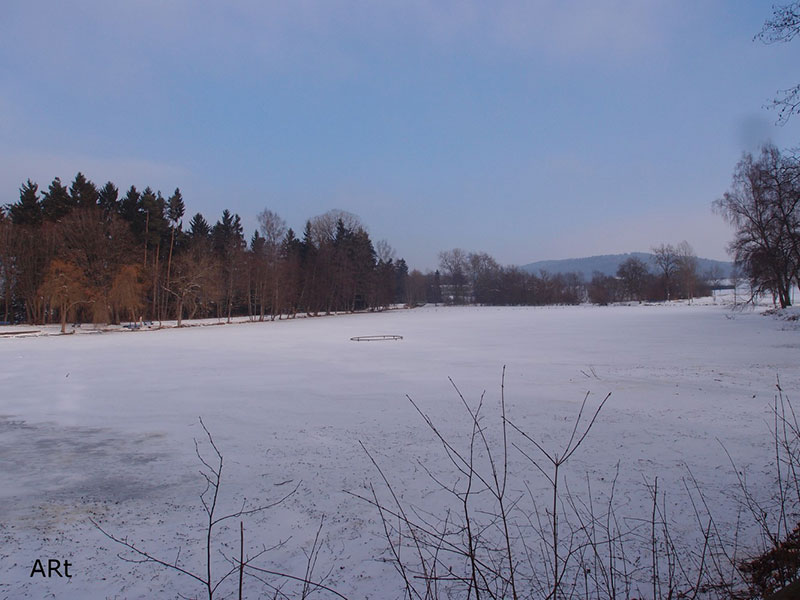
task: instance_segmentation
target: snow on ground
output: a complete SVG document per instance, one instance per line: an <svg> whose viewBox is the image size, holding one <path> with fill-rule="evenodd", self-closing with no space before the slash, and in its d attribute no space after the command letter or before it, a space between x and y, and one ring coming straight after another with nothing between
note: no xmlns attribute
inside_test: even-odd
<svg viewBox="0 0 800 600"><path fill-rule="evenodd" d="M672 514L690 514L678 484L689 467L717 508L722 525L733 525L735 478L722 444L758 487L771 485L768 421L777 375L791 398L800 390L800 334L794 322L703 302L648 306L503 308L442 307L226 326L47 337L0 337L0 598L168 598L204 595L193 580L150 564L136 565L117 558L121 548L103 536L87 519L91 516L105 528L170 561L181 551L181 565L202 573L203 512L198 497L203 488L193 438L209 457L198 420L201 415L225 458L221 504L226 511L276 500L299 484L298 492L275 509L245 518L246 546L252 550L286 541L282 547L264 555L258 564L304 574L304 556L324 515L321 573L332 571L326 582L352 598L394 598L403 592L386 557L381 525L374 510L348 493L365 493L365 483L380 479L358 442L370 450L407 501L436 511L436 487L416 462L442 473L445 465L441 448L404 396L410 395L450 437L464 441L470 424L447 377L474 403L485 389L487 418L496 420L502 367L507 364L505 391L510 418L548 448L557 448L569 435L574 417L587 391L594 406L609 392L612 396L589 437L568 467L567 478L578 489L587 476L601 488L621 462L619 493L624 514L646 516L649 500L642 479L660 478L662 489L673 487ZM36 558L70 560L71 579L29 577ZM513 455L510 466L537 491L545 488L520 455ZM218 548L232 555L239 542L235 532L221 531ZM403 341L353 342L351 336L401 334ZM247 581L246 596L260 598L266 588ZM215 553L217 573L224 569Z"/></svg>

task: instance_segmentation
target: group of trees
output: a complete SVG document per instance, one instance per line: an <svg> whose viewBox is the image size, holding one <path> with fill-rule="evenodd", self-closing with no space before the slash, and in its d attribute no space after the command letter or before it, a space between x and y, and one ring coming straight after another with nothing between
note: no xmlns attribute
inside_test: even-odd
<svg viewBox="0 0 800 600"><path fill-rule="evenodd" d="M185 205L179 188L167 198L147 187L141 193L132 185L123 196L111 181L99 188L79 172L68 188L56 177L44 192L30 179L20 188L19 200L0 209L0 320L40 323L60 321L63 330L69 320L109 323L125 321L196 318L247 315L254 319L383 308L395 303L427 303L503 305L577 304L587 300L596 303L690 298L706 292L713 275L699 276L694 252L686 242L654 248L656 273L637 257L628 259L614 276L597 274L587 283L580 274L531 273L514 266L501 266L491 255L454 249L439 254L439 269L425 274L408 268L384 240L374 244L357 216L336 209L308 220L299 237L278 214L266 209L258 215L259 228L247 242L239 216L226 210L213 226L198 212L184 228ZM742 226L735 242L738 260L761 289L774 289L784 303L788 302L787 285L797 277L800 260L796 214L796 182L797 164L769 147L758 161L747 158L737 172L737 187L718 202L727 217ZM746 209L754 201L772 207L755 213Z"/></svg>
<svg viewBox="0 0 800 600"><path fill-rule="evenodd" d="M635 257L628 258L619 268L615 276L596 272L588 283L580 273L549 273L543 270L536 274L514 266L502 266L492 257L484 252L467 252L459 248L440 252L438 271L424 275L416 271L411 272L407 286L409 302L440 302L448 304L520 305L578 304L587 300L599 304L626 301L656 301L683 298L691 299L695 296L709 294L712 284L718 284L723 275L716 271L701 274L698 270L697 259L690 245L685 241L674 247L668 244L653 249L656 272L652 272L646 263Z"/></svg>
<svg viewBox="0 0 800 600"><path fill-rule="evenodd" d="M438 301L450 304L523 305L576 304L583 300L583 282L578 274L552 274L545 272L536 275L514 266L502 266L491 256L483 252L467 252L459 248L439 253L439 269L434 274L433 298L428 297L428 301Z"/></svg>
<svg viewBox="0 0 800 600"><path fill-rule="evenodd" d="M791 292L793 285L800 285L800 157L783 153L772 144L766 144L757 157L747 152L736 166L731 187L722 197L714 202L714 207L735 229L735 238L728 246L737 266L748 280L754 294L770 293L782 308L791 305Z"/></svg>
<svg viewBox="0 0 800 600"><path fill-rule="evenodd" d="M140 192L132 185L121 198L117 187L110 182L99 188L79 172L68 188L56 177L45 192L29 179L20 189L19 201L0 209L0 285L3 321L51 322L60 320L63 330L68 320L117 323L123 320L156 320L195 317L246 315L261 319L304 312L311 314L384 307L404 299L408 267L383 240L374 246L363 224L352 214L334 210L309 220L300 239L276 213L266 210L259 215L259 229L247 243L239 216L226 210L213 226L198 212L184 229L185 205L179 188L168 198L148 187Z"/></svg>
<svg viewBox="0 0 800 600"><path fill-rule="evenodd" d="M690 244L684 241L675 246L663 244L653 248L654 273L645 262L635 257L628 258L619 267L615 277L596 272L587 286L587 296L590 302L600 304L628 301L657 301L677 299L687 299L691 302L695 297L708 295L714 287L720 285L723 275L718 267L710 269L702 274L698 269L698 260Z"/></svg>
<svg viewBox="0 0 800 600"><path fill-rule="evenodd" d="M577 304L583 300L583 283L580 277L574 273L564 274L552 274L544 272L536 275L514 266L503 266L485 252L467 252L459 248L439 252L439 268L432 276L428 275L429 280L427 301L449 304L485 304L497 306L514 305ZM412 292L421 288L412 284ZM416 274L412 273L412 282Z"/></svg>

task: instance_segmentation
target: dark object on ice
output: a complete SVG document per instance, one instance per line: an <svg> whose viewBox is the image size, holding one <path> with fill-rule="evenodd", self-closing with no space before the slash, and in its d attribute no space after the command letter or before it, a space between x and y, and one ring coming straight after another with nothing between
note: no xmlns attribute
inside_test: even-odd
<svg viewBox="0 0 800 600"><path fill-rule="evenodd" d="M352 341L386 341L391 340L395 341L403 339L403 336L397 335L370 335L366 336L357 336L349 338Z"/></svg>

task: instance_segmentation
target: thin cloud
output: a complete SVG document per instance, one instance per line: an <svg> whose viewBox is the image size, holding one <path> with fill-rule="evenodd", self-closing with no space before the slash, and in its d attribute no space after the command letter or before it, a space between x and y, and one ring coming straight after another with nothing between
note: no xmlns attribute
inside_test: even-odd
<svg viewBox="0 0 800 600"><path fill-rule="evenodd" d="M625 0L560 2L555 0L481 2L477 0L428 2L420 0L368 3L349 0L334 2L299 0L291 2L236 0L221 2L174 0L165 3L147 0L125 3L90 0L79 3L43 2L16 6L3 30L7 52L24 52L34 65L52 68L69 77L88 69L114 85L125 85L125 76L138 82L165 64L203 72L298 68L349 72L365 59L365 47L377 52L387 51L389 41L400 42L404 48L417 42L442 51L469 51L523 58L534 54L557 59L603 61L633 56L660 45L674 15L672 3ZM45 4L48 19L39 19ZM37 44L23 43L33 37Z"/></svg>

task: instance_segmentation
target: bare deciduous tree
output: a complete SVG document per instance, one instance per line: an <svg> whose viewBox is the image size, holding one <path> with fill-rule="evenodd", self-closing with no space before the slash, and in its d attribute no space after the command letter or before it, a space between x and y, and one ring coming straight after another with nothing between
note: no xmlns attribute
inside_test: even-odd
<svg viewBox="0 0 800 600"><path fill-rule="evenodd" d="M263 279L263 286L262 293L263 299L269 298L271 319L273 320L280 314L281 306L280 292L282 287L281 282L281 275L282 271L280 263L281 244L287 232L286 223L278 214L266 208L258 215L259 229L264 237L263 258L264 273L262 273ZM263 301L262 304L262 313L261 318L263 318Z"/></svg>
<svg viewBox="0 0 800 600"><path fill-rule="evenodd" d="M182 255L175 260L173 265L174 269L169 288L165 289L176 299L176 318L178 328L182 325L183 314L187 304L191 304L192 308L196 308L203 298L203 294L219 295L223 286L221 285L219 264L213 256L196 248L192 251Z"/></svg>
<svg viewBox="0 0 800 600"><path fill-rule="evenodd" d="M672 286L674 277L679 267L678 256L675 248L670 244L662 244L651 249L654 255L654 260L660 271L663 278L666 298L669 301L671 297Z"/></svg>
<svg viewBox="0 0 800 600"><path fill-rule="evenodd" d="M143 308L143 285L141 281L141 268L137 265L123 265L114 278L108 297L114 321L117 322L121 319L123 314L127 314L130 321L135 321Z"/></svg>
<svg viewBox="0 0 800 600"><path fill-rule="evenodd" d="M377 260L386 263L388 263L396 260L396 253L394 249L386 239L380 239L375 245L375 252Z"/></svg>
<svg viewBox="0 0 800 600"><path fill-rule="evenodd" d="M783 156L775 146L767 144L763 147L757 159L746 153L736 166L731 187L722 197L714 202L714 209L736 228L735 237L729 246L729 251L748 279L754 293L771 292L783 307L791 305L791 282L800 283L800 162L792 157Z"/></svg>
<svg viewBox="0 0 800 600"><path fill-rule="evenodd" d="M455 248L448 251L442 251L438 254L440 269L445 279L446 292L443 289L443 298L453 304L463 304L466 300L465 295L467 280L468 258L467 252L460 248Z"/></svg>
<svg viewBox="0 0 800 600"><path fill-rule="evenodd" d="M675 249L677 262L677 269L676 276L682 288L682 293L691 303L694 298L698 282L697 264L697 258L692 247L688 242L684 240L677 245Z"/></svg>
<svg viewBox="0 0 800 600"><path fill-rule="evenodd" d="M767 20L756 38L767 44L782 42L791 42L800 32L800 1L796 0L782 6L773 5L773 16ZM778 97L772 101L772 107L779 111L779 123L786 123L790 117L800 111L800 83L790 88L778 91Z"/></svg>
<svg viewBox="0 0 800 600"><path fill-rule="evenodd" d="M644 298L646 281L649 275L649 270L645 262L633 256L621 263L617 271L617 276L620 280L622 284L624 296L629 300L634 300L641 302Z"/></svg>
<svg viewBox="0 0 800 600"><path fill-rule="evenodd" d="M200 423L207 439L206 443L212 448L208 459L200 449L200 444L195 438L195 453L202 466L200 473L205 482L205 490L199 495L205 518L203 548L204 552L202 568L193 568L182 563L180 548L175 559L169 559L158 555L129 540L128 536L121 536L108 531L91 517L90 522L106 537L127 549L129 555L118 555L125 561L135 563L151 563L183 575L202 587L209 600L219 597L220 586L238 574L238 600L243 599L243 580L246 575L266 586L273 598L290 598L280 584L265 578L267 576L299 584L299 598L306 599L314 592L323 591L336 597L346 599L342 594L325 585L324 581L331 571L320 579L316 579L315 572L320 551L320 535L324 519L322 519L311 549L307 553L307 564L304 576L297 576L272 569L255 566L255 561L270 551L281 547L286 543L282 541L271 547L264 547L251 556L245 556L243 521L239 525L239 557L232 556L221 548L228 547L218 539L222 526L232 519L238 519L266 511L279 505L295 494L300 486L300 482L290 491L277 500L264 504L253 506L243 501L239 509L228 514L220 515L219 496L221 488L224 462L223 456L201 418ZM217 552L226 563L220 575ZM223 597L232 597L234 593L230 592Z"/></svg>
<svg viewBox="0 0 800 600"><path fill-rule="evenodd" d="M310 222L311 239L317 247L327 242L332 242L336 235L338 222L341 221L345 229L352 231L367 230L360 218L355 214L339 209L332 209L311 219Z"/></svg>

